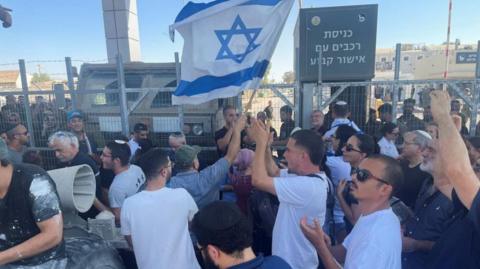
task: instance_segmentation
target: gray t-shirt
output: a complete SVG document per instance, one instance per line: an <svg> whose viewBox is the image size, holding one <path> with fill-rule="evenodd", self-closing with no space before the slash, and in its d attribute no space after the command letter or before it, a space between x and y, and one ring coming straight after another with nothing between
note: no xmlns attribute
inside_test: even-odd
<svg viewBox="0 0 480 269"><path fill-rule="evenodd" d="M145 182L145 176L141 168L135 165L130 165L129 169L115 176L109 190L109 200L111 208L121 208L125 199L133 195L138 192Z"/></svg>
<svg viewBox="0 0 480 269"><path fill-rule="evenodd" d="M17 151L10 148L8 148L9 160L14 164L19 164L23 163L23 154L26 152L27 148L28 147L22 147L22 149L21 151Z"/></svg>

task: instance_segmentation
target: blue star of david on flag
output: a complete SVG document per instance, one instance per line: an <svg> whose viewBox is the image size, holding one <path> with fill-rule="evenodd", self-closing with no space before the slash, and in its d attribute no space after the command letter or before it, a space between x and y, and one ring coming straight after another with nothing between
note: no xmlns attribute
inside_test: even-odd
<svg viewBox="0 0 480 269"><path fill-rule="evenodd" d="M177 87L172 96L172 104L176 105L185 104L196 105L220 98L226 98L237 96L245 89L257 89L266 72L282 31L295 0L214 0L204 3L198 3L190 2L184 6L170 27L172 42L175 31L179 32L184 39L184 44L181 62L181 76Z"/></svg>
<svg viewBox="0 0 480 269"><path fill-rule="evenodd" d="M216 35L222 46L221 47L217 55L216 60L227 59L231 59L238 63L242 63L246 56L255 49L261 45L254 43L263 28L247 28L242 20L238 14L235 19L233 24L229 30L215 30ZM229 45L232 37L236 35L243 35L248 43L243 53L233 53Z"/></svg>

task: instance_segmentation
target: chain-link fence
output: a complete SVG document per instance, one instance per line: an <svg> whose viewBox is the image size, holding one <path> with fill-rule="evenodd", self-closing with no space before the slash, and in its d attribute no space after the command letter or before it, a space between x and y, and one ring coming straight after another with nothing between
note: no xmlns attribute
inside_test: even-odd
<svg viewBox="0 0 480 269"><path fill-rule="evenodd" d="M107 59L92 61L65 58L64 60L46 61L23 61L0 64L0 103L1 110L0 125L4 130L8 123L22 122L30 132L31 149L41 151L45 168L49 169L57 166L54 156L47 146L47 138L55 131L73 129L67 120L67 112L77 109L83 113L84 128L88 136L100 150L109 141L122 135L129 139L135 123L146 123L150 132L149 137L155 146L168 147L168 137L171 133L181 131L186 134L187 143L202 146L206 151L205 155L212 160L216 159L214 133L224 125L222 107L228 104L245 108L254 93L249 113L254 118L261 112L279 134L282 121L279 110L286 105L292 108L296 126L309 127L309 115L314 109L322 110L326 116L325 125L329 126L331 119L328 106L339 100L347 101L350 109L350 118L356 122L362 130L373 135L378 135L381 121L379 109L383 104L391 105L391 117L401 125L402 131L413 128L423 128L430 121L428 92L445 84L453 97L459 100L453 111L463 117L463 133L475 134L480 93L478 80L387 80L364 82L321 83L312 89L311 100L302 100L307 88L298 89L298 85L265 85L256 91L246 90L237 98L215 100L199 105L171 106L172 93L175 89L179 72L179 63L157 63L109 64ZM386 63L390 60L386 55L386 59L379 57L378 61ZM378 64L381 72L387 71L384 64ZM408 120L404 120L404 111L407 104ZM414 70L407 66L404 73ZM305 106L306 101L311 102L311 106ZM66 70L52 72L48 70ZM413 127L412 122L419 125Z"/></svg>

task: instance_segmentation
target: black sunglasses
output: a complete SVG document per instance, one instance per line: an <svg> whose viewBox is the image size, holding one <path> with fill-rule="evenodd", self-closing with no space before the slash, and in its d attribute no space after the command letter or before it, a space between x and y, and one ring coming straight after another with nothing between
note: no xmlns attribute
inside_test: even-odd
<svg viewBox="0 0 480 269"><path fill-rule="evenodd" d="M346 145L345 146L345 150L348 152L354 151L359 153L363 153L363 152L354 148L353 145L349 144L348 144Z"/></svg>
<svg viewBox="0 0 480 269"><path fill-rule="evenodd" d="M383 179L373 176L371 172L370 171L366 169L362 169L353 167L352 170L352 174L356 174L356 177L358 181L363 182L367 181L370 178L372 178L378 181L388 185L392 185L389 182Z"/></svg>

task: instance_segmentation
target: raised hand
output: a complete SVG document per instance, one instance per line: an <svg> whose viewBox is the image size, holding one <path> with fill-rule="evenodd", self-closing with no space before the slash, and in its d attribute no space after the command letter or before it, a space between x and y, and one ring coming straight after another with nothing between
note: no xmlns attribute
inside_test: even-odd
<svg viewBox="0 0 480 269"><path fill-rule="evenodd" d="M307 222L307 218L303 217L300 222L300 226L302 231L305 236L314 246L319 247L326 247L331 244L331 241L329 237L324 233L322 228L318 220L319 219L314 219L314 223L313 226L308 224Z"/></svg>
<svg viewBox="0 0 480 269"><path fill-rule="evenodd" d="M270 137L270 133L266 126L261 121L252 119L252 123L250 128L250 132L247 134L256 142L257 146L259 145L267 145Z"/></svg>
<svg viewBox="0 0 480 269"><path fill-rule="evenodd" d="M446 91L435 90L435 91L430 92L431 102L431 112L434 119L437 122L443 119L447 119L450 118L450 109L451 111L450 103L450 97Z"/></svg>
<svg viewBox="0 0 480 269"><path fill-rule="evenodd" d="M234 128L239 131L240 131L244 130L247 122L247 118L244 114L240 116L236 121L234 125Z"/></svg>

